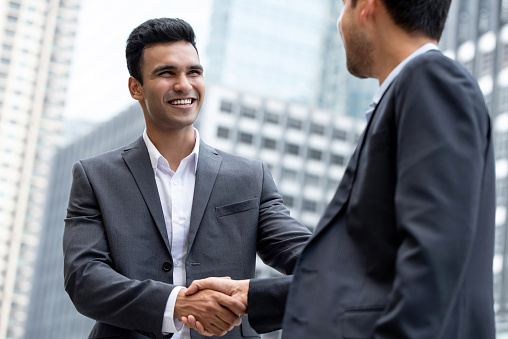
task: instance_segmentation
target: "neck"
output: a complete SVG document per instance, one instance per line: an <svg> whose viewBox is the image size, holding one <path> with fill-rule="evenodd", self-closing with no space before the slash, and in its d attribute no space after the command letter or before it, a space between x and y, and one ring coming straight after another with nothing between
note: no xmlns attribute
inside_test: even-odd
<svg viewBox="0 0 508 339"><path fill-rule="evenodd" d="M147 134L154 145L163 157L167 160L170 167L173 171L177 170L182 160L190 154L194 148L196 140L195 139L194 129L192 125L186 127L188 128L169 131L163 131L156 129L152 129L147 125Z"/></svg>
<svg viewBox="0 0 508 339"><path fill-rule="evenodd" d="M378 80L380 85L385 81L388 76L399 64L416 51L427 43L433 43L437 45L438 42L425 36L415 36L411 34L403 33L385 40L384 43L379 45L379 52L375 60L377 60L376 71L376 77Z"/></svg>

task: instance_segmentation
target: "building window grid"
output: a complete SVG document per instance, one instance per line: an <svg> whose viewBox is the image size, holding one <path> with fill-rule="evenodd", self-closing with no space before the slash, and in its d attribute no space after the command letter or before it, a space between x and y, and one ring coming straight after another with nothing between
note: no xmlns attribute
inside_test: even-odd
<svg viewBox="0 0 508 339"><path fill-rule="evenodd" d="M494 63L495 51L492 51L492 52L480 54L480 66L479 75L480 77L485 75L492 74Z"/></svg>
<svg viewBox="0 0 508 339"><path fill-rule="evenodd" d="M254 108L247 106L242 106L241 111L241 116L252 119L255 119L256 117L256 112L255 108Z"/></svg>
<svg viewBox="0 0 508 339"><path fill-rule="evenodd" d="M219 126L217 130L217 137L223 139L228 139L229 137L229 129L221 126Z"/></svg>
<svg viewBox="0 0 508 339"><path fill-rule="evenodd" d="M300 154L300 146L292 143L286 143L285 148L285 153L287 154L296 155L296 156Z"/></svg>
<svg viewBox="0 0 508 339"><path fill-rule="evenodd" d="M272 124L279 124L279 120L280 116L278 114L269 112L267 111L264 116L264 122Z"/></svg>
<svg viewBox="0 0 508 339"><path fill-rule="evenodd" d="M233 111L233 106L232 102L224 100L221 101L220 111L224 113L232 113Z"/></svg>
<svg viewBox="0 0 508 339"><path fill-rule="evenodd" d="M243 132L239 132L239 142L245 144L253 144L254 138L252 134Z"/></svg>

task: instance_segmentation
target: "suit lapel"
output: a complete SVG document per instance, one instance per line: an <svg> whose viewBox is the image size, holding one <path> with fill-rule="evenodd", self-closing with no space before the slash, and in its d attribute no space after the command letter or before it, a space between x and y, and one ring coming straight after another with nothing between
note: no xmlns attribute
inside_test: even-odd
<svg viewBox="0 0 508 339"><path fill-rule="evenodd" d="M158 229L165 243L170 254L171 252L171 247L169 243L164 217L152 166L149 157L148 151L142 137L139 138L121 153L124 160L132 174L153 218Z"/></svg>
<svg viewBox="0 0 508 339"><path fill-rule="evenodd" d="M326 226L330 225L332 220L338 215L347 204L356 175L358 164L363 146L370 126L379 107L379 103L373 112L364 130L359 139L358 144L354 152L349 161L342 179L336 192L333 198L327 207L314 232L313 238L323 230Z"/></svg>
<svg viewBox="0 0 508 339"><path fill-rule="evenodd" d="M196 173L195 185L189 232L188 239L188 251L190 251L200 225L214 185L222 160L222 158L217 154L216 150L209 146L203 142L201 142Z"/></svg>

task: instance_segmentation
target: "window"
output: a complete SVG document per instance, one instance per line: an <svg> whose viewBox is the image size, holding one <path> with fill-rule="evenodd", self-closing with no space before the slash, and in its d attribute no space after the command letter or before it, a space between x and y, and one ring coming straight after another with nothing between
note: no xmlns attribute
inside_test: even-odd
<svg viewBox="0 0 508 339"><path fill-rule="evenodd" d="M308 158L314 160L318 160L318 161L322 159L322 152L318 150L313 149L309 149L308 156Z"/></svg>
<svg viewBox="0 0 508 339"><path fill-rule="evenodd" d="M342 130L337 129L333 129L333 131L332 135L333 139L344 140L342 141L346 140L346 132Z"/></svg>
<svg viewBox="0 0 508 339"><path fill-rule="evenodd" d="M253 135L248 133L240 132L240 143L248 144L252 144L253 142Z"/></svg>
<svg viewBox="0 0 508 339"><path fill-rule="evenodd" d="M276 140L268 138L264 138L262 147L267 149L271 149L275 150L276 148Z"/></svg>
<svg viewBox="0 0 508 339"><path fill-rule="evenodd" d="M315 201L304 199L303 202L302 209L305 211L312 212L316 212L317 208L317 204Z"/></svg>
<svg viewBox="0 0 508 339"><path fill-rule="evenodd" d="M233 110L233 104L231 102L222 100L220 110L223 112L227 113L231 113Z"/></svg>
<svg viewBox="0 0 508 339"><path fill-rule="evenodd" d="M18 18L14 16L9 15L8 17L8 21L11 22L17 22Z"/></svg>
<svg viewBox="0 0 508 339"><path fill-rule="evenodd" d="M331 157L331 164L343 166L345 163L345 157L340 155L332 154Z"/></svg>
<svg viewBox="0 0 508 339"><path fill-rule="evenodd" d="M245 106L242 106L241 113L241 115L248 118L255 119L256 115L256 112L254 108Z"/></svg>
<svg viewBox="0 0 508 339"><path fill-rule="evenodd" d="M276 113L265 112L264 121L268 123L274 124L278 124L279 122L279 115L275 114Z"/></svg>
<svg viewBox="0 0 508 339"><path fill-rule="evenodd" d="M282 171L282 179L286 181L296 181L297 179L297 172L294 170L286 168L283 168Z"/></svg>
<svg viewBox="0 0 508 339"><path fill-rule="evenodd" d="M11 2L9 3L10 7L10 8L15 9L20 9L20 5L19 3Z"/></svg>
<svg viewBox="0 0 508 339"><path fill-rule="evenodd" d="M313 186L319 186L320 182L320 180L319 176L312 174L307 174L305 179L306 185Z"/></svg>
<svg viewBox="0 0 508 339"><path fill-rule="evenodd" d="M295 144L287 143L286 142L285 151L287 154L298 155L299 153L299 146Z"/></svg>
<svg viewBox="0 0 508 339"><path fill-rule="evenodd" d="M283 202L285 206L289 207L293 207L294 205L294 197L290 196L283 195Z"/></svg>
<svg viewBox="0 0 508 339"><path fill-rule="evenodd" d="M7 51L11 51L12 50L12 46L11 45L3 44L3 49Z"/></svg>
<svg viewBox="0 0 508 339"><path fill-rule="evenodd" d="M288 119L287 126L288 128L293 129L301 130L302 128L302 122L301 120L289 117Z"/></svg>
<svg viewBox="0 0 508 339"><path fill-rule="evenodd" d="M218 138L227 139L229 138L229 129L228 129L224 127L220 127L219 125L217 132L217 136Z"/></svg>
<svg viewBox="0 0 508 339"><path fill-rule="evenodd" d="M15 32L11 30L6 29L5 32L6 36L11 36L11 37L15 35Z"/></svg>
<svg viewBox="0 0 508 339"><path fill-rule="evenodd" d="M0 60L2 64L8 64L10 63L10 59L4 58L3 58Z"/></svg>
<svg viewBox="0 0 508 339"><path fill-rule="evenodd" d="M310 132L311 134L324 135L324 133L325 129L323 125L319 125L319 124L312 123L311 126Z"/></svg>

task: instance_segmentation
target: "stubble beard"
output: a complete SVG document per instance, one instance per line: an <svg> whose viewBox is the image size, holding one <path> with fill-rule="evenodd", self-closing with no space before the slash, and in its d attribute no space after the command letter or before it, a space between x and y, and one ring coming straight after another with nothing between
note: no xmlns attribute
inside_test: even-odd
<svg viewBox="0 0 508 339"><path fill-rule="evenodd" d="M350 73L354 76L363 79L372 77L371 71L373 64L373 56L374 48L372 44L362 32L356 32L351 38L346 50L347 68Z"/></svg>

